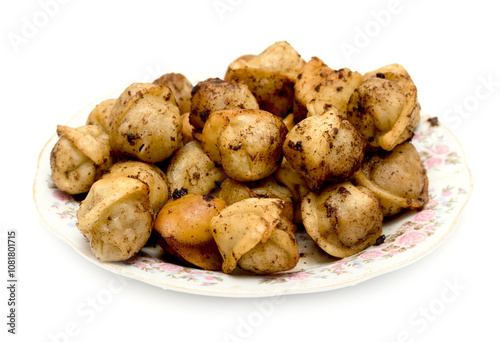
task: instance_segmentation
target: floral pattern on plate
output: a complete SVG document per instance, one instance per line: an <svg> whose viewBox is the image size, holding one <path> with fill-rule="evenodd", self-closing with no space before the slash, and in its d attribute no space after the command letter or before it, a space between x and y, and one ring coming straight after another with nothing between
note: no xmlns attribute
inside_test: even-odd
<svg viewBox="0 0 500 342"><path fill-rule="evenodd" d="M251 275L239 270L230 275L212 271L207 271L166 261L157 252L151 253L146 248L137 255L125 262L111 263L100 263L91 252L88 243L76 227L76 214L80 200L57 189L50 176L49 154L58 137L53 136L41 152L34 187L34 200L42 219L50 229L91 262L110 271L167 289L206 295L251 297L324 291L355 284L410 264L427 254L445 240L452 231L472 191L471 175L464 158L462 148L454 136L441 124L436 125L424 116L416 130L412 141L419 152L428 172L430 200L421 211L408 211L384 221L383 232L385 239L380 245L371 247L350 257L342 259L333 258L320 250L304 232L297 233L301 257L298 265L291 271L265 276ZM102 98L82 110L67 124L75 127L84 123L89 112Z"/></svg>

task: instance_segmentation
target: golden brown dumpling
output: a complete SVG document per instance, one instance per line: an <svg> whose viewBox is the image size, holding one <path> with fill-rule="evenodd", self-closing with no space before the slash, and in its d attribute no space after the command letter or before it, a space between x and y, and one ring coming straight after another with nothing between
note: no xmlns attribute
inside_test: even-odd
<svg viewBox="0 0 500 342"><path fill-rule="evenodd" d="M145 162L155 163L163 161L170 156L181 146L182 140L181 128L182 124L179 110L174 97L170 89L163 86L146 83L135 83L125 89L118 99L112 111L110 118L110 143L113 150L122 154L133 157Z"/></svg>
<svg viewBox="0 0 500 342"><path fill-rule="evenodd" d="M293 106L294 84L300 71L305 63L297 51L287 41L279 41L270 46L257 56L249 55L242 56L231 63L228 68L226 74L225 79L233 82L244 82L255 96L259 104L259 108L270 112L276 115L281 116L292 111Z"/></svg>
<svg viewBox="0 0 500 342"><path fill-rule="evenodd" d="M56 186L61 190L73 195L88 192L93 184L110 166L112 162L111 153L108 136L100 126L94 125L81 126L76 128L58 125L57 132L59 139L51 151L50 161L52 177Z"/></svg>
<svg viewBox="0 0 500 342"><path fill-rule="evenodd" d="M411 143L406 142L397 146L390 152L380 151L367 158L360 169L353 175L358 183L370 189L379 199L383 210L384 216L389 216L397 214L405 209L418 209L423 207L428 200L428 180L426 171L421 161L419 153Z"/></svg>
<svg viewBox="0 0 500 342"><path fill-rule="evenodd" d="M169 188L170 198L176 190L179 191L183 189L186 193L204 195L208 194L227 177L222 168L215 165L209 157L204 152L199 141L191 141L184 146L175 153L170 162L166 171L166 175Z"/></svg>
<svg viewBox="0 0 500 342"><path fill-rule="evenodd" d="M191 105L191 92L193 87L191 83L183 74L177 73L167 73L157 79L152 83L159 85L168 87L172 92L175 98L181 114L185 113L190 111Z"/></svg>
<svg viewBox="0 0 500 342"><path fill-rule="evenodd" d="M320 115L311 116L299 122L287 135L283 147L283 154L288 162L306 181L309 188L316 191L326 182L336 182L346 179L359 167L363 158L365 143L363 139L352 125L346 120L340 117L335 107Z"/></svg>
<svg viewBox="0 0 500 342"><path fill-rule="evenodd" d="M287 227L292 224L281 216L284 206L283 202L279 199L265 198L249 198L237 202L220 211L219 214L212 218L210 225L215 240L223 258L223 262L222 269L224 273L231 273L236 267L238 262L246 253L250 251L260 243L265 244L272 235L274 230L282 228L286 231L293 231L293 227ZM270 260L267 256L261 259ZM285 265L290 266L290 263L282 263ZM290 245L285 242L283 246ZM262 266L263 268L271 265Z"/></svg>
<svg viewBox="0 0 500 342"><path fill-rule="evenodd" d="M349 181L337 184L329 185L319 193L311 192L304 197L301 208L304 227L316 244L327 253L335 257L342 258L352 255L374 244L382 232L383 215L378 200L370 190L361 186L354 186Z"/></svg>
<svg viewBox="0 0 500 342"><path fill-rule="evenodd" d="M201 131L209 117L210 113L218 111L237 108L244 109L259 109L257 101L246 85L242 83L230 82L222 80L218 78L211 78L198 83L193 89L191 103L190 122L196 130Z"/></svg>
<svg viewBox="0 0 500 342"><path fill-rule="evenodd" d="M153 210L149 201L149 190L147 185L139 180L127 177L111 177L106 179L101 179L94 183L87 196L82 202L77 213L77 227L90 242L90 248L97 258L102 261L120 261L127 260L138 252L146 243L150 237L153 225Z"/></svg>
<svg viewBox="0 0 500 342"><path fill-rule="evenodd" d="M92 110L87 119L86 125L99 125L109 136L110 128L110 117L112 109L116 103L116 99L108 99L101 102Z"/></svg>
<svg viewBox="0 0 500 342"><path fill-rule="evenodd" d="M154 225L154 229L159 232L165 242L162 246L166 252L175 256L182 260L207 270L222 270L222 259L210 229L210 223L211 219L227 206L224 201L215 197L190 194L184 196L174 200L169 200L158 214Z"/></svg>
<svg viewBox="0 0 500 342"><path fill-rule="evenodd" d="M314 57L301 69L300 77L295 84L295 92L294 113L297 122L305 118L308 113L307 106L312 101L321 101L322 105L327 109L334 105L341 115L345 115L350 97L354 91L362 83L362 75L356 71L352 71L347 68L336 70L329 68L320 58Z"/></svg>
<svg viewBox="0 0 500 342"><path fill-rule="evenodd" d="M286 271L290 270L296 266L300 257L298 249L298 245L294 235L295 226L285 219L282 219L276 227L267 241L263 243L259 243L254 247L243 255L238 261L238 266L244 270L257 274L268 274Z"/></svg>
<svg viewBox="0 0 500 342"><path fill-rule="evenodd" d="M155 214L159 211L166 202L168 198L168 187L165 174L162 170L153 164L137 161L130 160L116 163L110 168L108 173L102 177L105 178L123 176L137 179L147 184L149 189L149 198Z"/></svg>
<svg viewBox="0 0 500 342"><path fill-rule="evenodd" d="M380 147L389 151L412 136L414 129L420 121L420 106L417 100L417 89L409 75L401 65L393 64L368 73L363 77L364 81L356 90L350 98L347 110L347 118L359 131L372 147L376 148Z"/></svg>
<svg viewBox="0 0 500 342"><path fill-rule="evenodd" d="M214 163L221 165L228 176L236 180L244 182L259 180L271 175L280 165L282 157L282 145L287 133L287 128L281 119L267 111L259 110L240 110L234 109L212 113L205 125L202 133L194 136L200 141L204 150Z"/></svg>

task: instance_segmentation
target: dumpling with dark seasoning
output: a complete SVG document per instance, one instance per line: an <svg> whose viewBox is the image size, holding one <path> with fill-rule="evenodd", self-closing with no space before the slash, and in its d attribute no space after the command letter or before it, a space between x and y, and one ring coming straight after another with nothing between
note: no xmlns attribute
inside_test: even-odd
<svg viewBox="0 0 500 342"><path fill-rule="evenodd" d="M298 261L298 248L294 237L292 233L294 229L291 223L282 216L284 205L280 199L270 198L247 198L226 207L213 217L210 224L213 235L223 259L222 269L224 273L232 273L242 258L241 266L247 270L261 274L283 271L293 268ZM279 233L273 234L276 229L282 229L284 234ZM264 261L264 264L256 265L255 261ZM280 248L286 248L286 251L281 251ZM284 239L283 243L276 241ZM245 256L249 251L251 255Z"/></svg>
<svg viewBox="0 0 500 342"><path fill-rule="evenodd" d="M286 41L278 41L268 47L258 55L247 55L239 57L230 64L226 72L225 79L232 82L245 83L258 101L259 107L280 117L293 111L294 88L294 84L300 71L305 63L298 52Z"/></svg>
<svg viewBox="0 0 500 342"><path fill-rule="evenodd" d="M105 174L102 178L118 177L123 176L140 180L148 185L149 191L149 198L155 214L157 213L166 202L168 198L168 187L165 174L160 168L152 164L131 160L116 163L110 168L109 172Z"/></svg>
<svg viewBox="0 0 500 342"><path fill-rule="evenodd" d="M426 170L421 161L419 153L414 146L410 142L406 142L397 146L390 152L381 151L383 152L374 153L365 160L362 167L353 175L358 184L362 185L372 190L379 199L383 210L384 216L391 216L397 214L406 209L418 209L423 207L428 200L428 179Z"/></svg>
<svg viewBox="0 0 500 342"><path fill-rule="evenodd" d="M355 186L349 182L329 185L320 192L310 192L303 199L301 208L304 227L309 235L323 251L335 257L342 258L350 256L374 244L381 235L382 231L383 216L378 199L369 189L361 186Z"/></svg>
<svg viewBox="0 0 500 342"><path fill-rule="evenodd" d="M56 186L61 190L72 195L84 193L89 191L92 185L112 164L111 151L108 136L100 126L94 125L81 126L76 128L60 125L56 127L59 139L51 151L50 162L52 178Z"/></svg>
<svg viewBox="0 0 500 342"><path fill-rule="evenodd" d="M112 177L99 180L93 184L86 198L82 201L77 213L77 227L89 241L91 250L100 261L121 261L126 260L135 255L147 242L151 234L154 222L153 209L149 200L149 190L147 185L139 180L127 177Z"/></svg>
<svg viewBox="0 0 500 342"><path fill-rule="evenodd" d="M202 130L211 113L224 110L237 108L242 109L259 109L259 106L253 94L249 90L247 85L243 83L225 81L218 78L210 78L198 83L192 90L191 105L191 110L189 118L190 122L196 131Z"/></svg>
<svg viewBox="0 0 500 342"><path fill-rule="evenodd" d="M227 177L221 166L216 166L212 160L206 155L202 148L201 144L197 141L191 141L175 152L166 170L166 176L169 188L169 197L172 197L174 191L184 189L191 194L207 195L220 183Z"/></svg>
<svg viewBox="0 0 500 342"><path fill-rule="evenodd" d="M109 136L110 128L110 118L111 112L116 102L116 99L108 99L103 101L96 105L89 115L86 124L89 125L99 125Z"/></svg>
<svg viewBox="0 0 500 342"><path fill-rule="evenodd" d="M405 141L412 136L414 129L420 121L420 106L417 100L417 88L404 68L397 64L392 64L368 73L364 75L363 82L356 90L351 97L347 109L347 118L368 142L371 147L376 148L380 147L388 151L392 150L395 146Z"/></svg>
<svg viewBox="0 0 500 342"><path fill-rule="evenodd" d="M128 156L133 157L145 162L155 163L160 162L168 158L182 145L182 135L181 131L182 125L180 113L174 97L170 89L166 87L147 83L135 83L126 88L118 99L110 115L110 143L113 151Z"/></svg>
<svg viewBox="0 0 500 342"><path fill-rule="evenodd" d="M354 91L362 82L362 76L359 72L353 71L347 68L336 70L329 68L320 58L314 57L301 69L301 76L295 84L295 90L294 113L297 121L304 119L308 114L308 106L311 101L320 102L327 109L332 106L335 106L341 115L345 115L348 103L351 96Z"/></svg>
<svg viewBox="0 0 500 342"><path fill-rule="evenodd" d="M282 145L288 131L282 120L269 112L261 110L238 109L213 112L206 123L201 134L196 134L195 138L199 140L204 150L213 162L222 166L225 172L229 177L239 181L246 182L259 180L269 176L279 167L282 159Z"/></svg>
<svg viewBox="0 0 500 342"><path fill-rule="evenodd" d="M361 163L364 153L365 141L348 121L340 117L336 108L332 108L320 115L311 116L297 123L287 135L283 147L283 154L288 162L306 181L309 188L316 191L326 182L336 182L341 181L351 176Z"/></svg>
<svg viewBox="0 0 500 342"><path fill-rule="evenodd" d="M189 112L191 107L191 92L193 87L191 83L183 74L177 73L167 73L157 79L152 83L159 85L165 86L169 88L173 93L175 98L181 114Z"/></svg>

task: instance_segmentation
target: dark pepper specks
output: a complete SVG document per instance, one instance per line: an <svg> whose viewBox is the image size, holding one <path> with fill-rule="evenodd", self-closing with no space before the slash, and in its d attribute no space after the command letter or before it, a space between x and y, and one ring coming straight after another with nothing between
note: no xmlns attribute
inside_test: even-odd
<svg viewBox="0 0 500 342"><path fill-rule="evenodd" d="M172 199L176 200L188 194L188 190L186 188L183 188L179 189L175 189L172 194Z"/></svg>
<svg viewBox="0 0 500 342"><path fill-rule="evenodd" d="M288 147L294 150L301 152L303 151L302 145L302 141L297 141L295 144L294 142L290 140L288 143Z"/></svg>
<svg viewBox="0 0 500 342"><path fill-rule="evenodd" d="M126 135L128 143L132 146L136 145L135 144L135 140L140 138L140 136L139 135L127 133Z"/></svg>
<svg viewBox="0 0 500 342"><path fill-rule="evenodd" d="M374 245L377 246L378 246L384 243L386 238L387 237L383 234L379 237L378 237Z"/></svg>

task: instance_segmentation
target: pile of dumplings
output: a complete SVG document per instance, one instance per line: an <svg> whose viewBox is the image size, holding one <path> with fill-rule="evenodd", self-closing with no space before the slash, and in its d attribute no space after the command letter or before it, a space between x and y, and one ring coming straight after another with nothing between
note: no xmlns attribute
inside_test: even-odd
<svg viewBox="0 0 500 342"><path fill-rule="evenodd" d="M420 106L417 100L417 90L407 71L401 65L392 64L364 74L344 68L335 71L315 56L307 63L289 43L282 41L273 44L258 55L244 55L230 63L224 78L209 78L193 86L184 75L176 73L165 74L151 83L135 83L126 88L119 97L101 102L89 113L86 125L79 127L57 126L58 139L50 155L52 178L59 189L73 195L84 194L77 215L77 227L89 242L91 250L100 261L107 262L128 260L149 244L160 245L166 255L188 265L229 274L238 269L257 274L267 274L294 269L300 257L295 233L304 230L325 253L337 258L346 258L382 241L384 219L407 210L421 209L428 200L428 178L418 152L410 141L420 120Z"/></svg>

